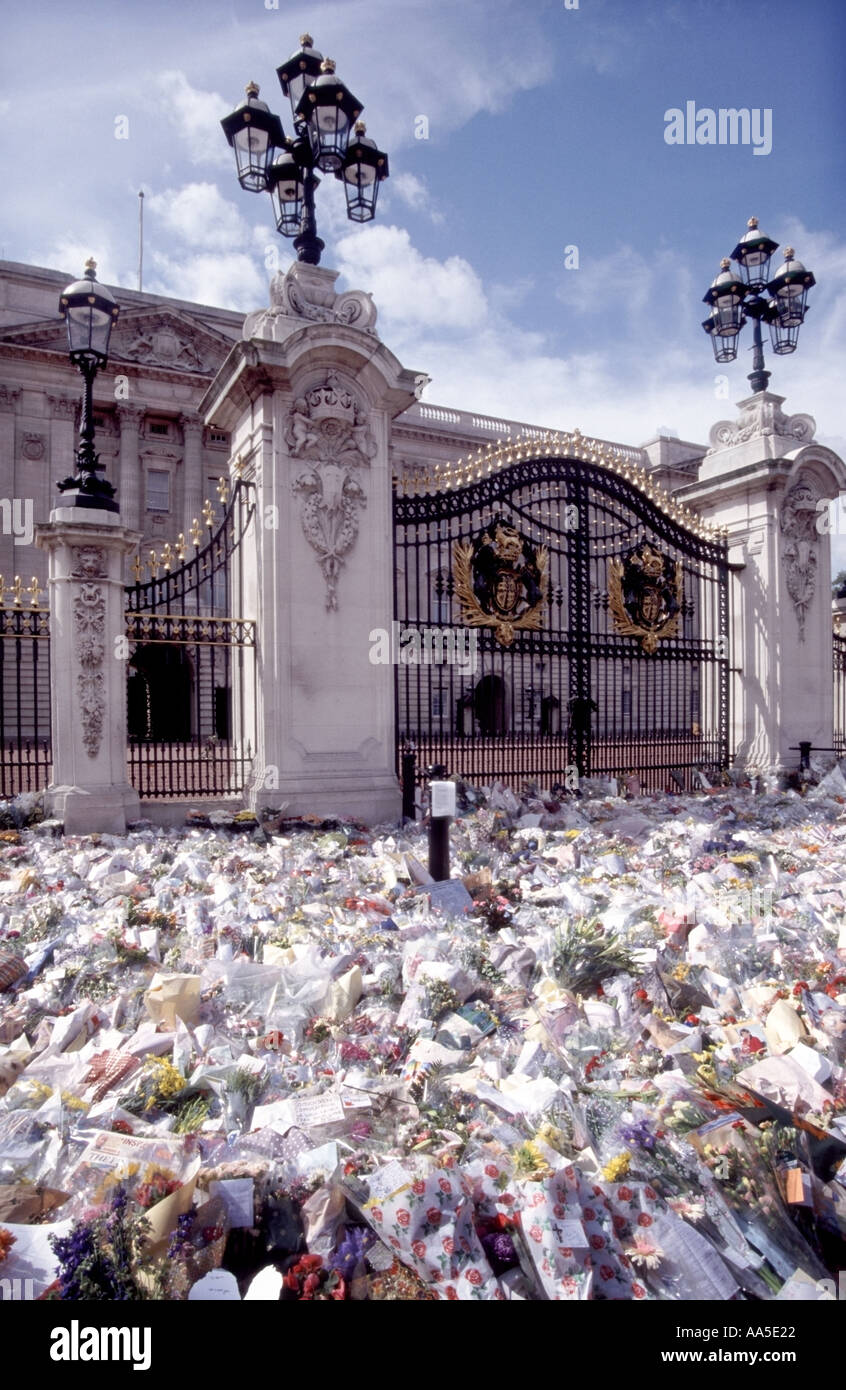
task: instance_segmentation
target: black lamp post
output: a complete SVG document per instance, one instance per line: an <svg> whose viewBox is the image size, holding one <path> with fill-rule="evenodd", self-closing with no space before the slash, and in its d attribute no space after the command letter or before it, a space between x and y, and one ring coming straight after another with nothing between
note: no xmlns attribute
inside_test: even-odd
<svg viewBox="0 0 846 1390"><path fill-rule="evenodd" d="M75 494L63 500L63 505L118 512L120 506L114 501L115 487L97 474L104 469L94 448L93 383L99 369L107 363L111 327L119 315L119 308L109 290L97 283L95 276L96 264L92 258L86 263L85 278L68 286L60 297L59 312L67 325L70 361L81 371L85 386L79 444L76 454L77 474L57 484L60 491Z"/></svg>
<svg viewBox="0 0 846 1390"><path fill-rule="evenodd" d="M799 329L807 312L807 293L816 279L796 258L792 247L784 248L784 266L770 280L770 260L779 245L759 231L757 218L750 218L747 231L729 257L722 260L720 272L703 298L712 310L702 326L711 339L717 363L727 363L736 359L738 334L749 317L754 321L753 344L753 369L748 378L755 393L766 391L770 376L764 365L761 322L769 324L773 351L780 356L796 350ZM739 273L732 270L731 259L738 263Z"/></svg>
<svg viewBox="0 0 846 1390"><path fill-rule="evenodd" d="M285 136L280 120L258 99L259 89L253 82L247 88L247 99L220 123L235 152L239 182L247 191L270 192L277 229L282 235L293 238L299 261L318 266L325 243L317 236L314 196L320 181L314 169L332 173L344 184L348 216L352 221L365 222L374 218L379 184L389 173L387 155L366 138L365 126L358 121L363 106L335 74L335 64L314 49L311 35L301 35L300 49L276 70L283 93L290 100L294 137Z"/></svg>

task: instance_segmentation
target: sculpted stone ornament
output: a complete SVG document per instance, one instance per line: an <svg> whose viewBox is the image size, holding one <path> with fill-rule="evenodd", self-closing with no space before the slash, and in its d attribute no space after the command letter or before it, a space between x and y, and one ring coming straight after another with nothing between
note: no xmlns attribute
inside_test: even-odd
<svg viewBox="0 0 846 1390"><path fill-rule="evenodd" d="M328 610L338 610L337 585L344 558L351 550L357 537L359 508L366 506L366 493L355 472L368 466L377 449L360 406L334 370L328 374L323 385L313 389L295 400L288 418L286 440L292 457L307 460L310 466L292 480L292 490L303 499L301 518L304 536L317 554L326 584Z"/></svg>
<svg viewBox="0 0 846 1390"><path fill-rule="evenodd" d="M812 416L804 414L786 415L780 407L784 398L768 392L760 392L741 404L741 413L738 419L731 421L719 421L711 429L709 437L710 446L706 456L743 443L755 437L775 436L785 441L788 446L780 452L785 452L796 443L808 443L813 439L816 423Z"/></svg>
<svg viewBox="0 0 846 1390"><path fill-rule="evenodd" d="M800 641L804 642L806 614L815 594L818 559L818 534L817 527L819 494L808 480L800 479L787 493L782 506L780 525L784 539L783 560L787 589L797 615Z"/></svg>
<svg viewBox="0 0 846 1390"><path fill-rule="evenodd" d="M71 575L76 578L91 579L106 577L107 572L104 548L92 545L88 546L73 547L73 552L74 567Z"/></svg>
<svg viewBox="0 0 846 1390"><path fill-rule="evenodd" d="M76 648L80 669L77 676L77 685L82 723L82 740L89 757L94 758L98 753L102 738L105 709L105 681L103 667L105 652L104 640L105 622L105 598L102 588L95 583L85 582L81 586L74 603L74 629L76 640ZM79 566L96 567L99 562L96 557L102 557L102 551L95 546L77 549L76 554L83 557Z"/></svg>
<svg viewBox="0 0 846 1390"><path fill-rule="evenodd" d="M270 283L270 307L247 315L243 327L243 339L257 338L279 341L291 332L291 325L284 320L296 319L314 322L345 324L375 335L377 311L370 294L362 291L335 292L334 283L339 272L296 262L284 273L277 273Z"/></svg>

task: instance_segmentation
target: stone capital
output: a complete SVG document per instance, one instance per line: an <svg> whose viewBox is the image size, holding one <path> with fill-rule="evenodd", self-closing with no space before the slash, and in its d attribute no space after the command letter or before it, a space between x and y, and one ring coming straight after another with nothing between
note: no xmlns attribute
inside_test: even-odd
<svg viewBox="0 0 846 1390"><path fill-rule="evenodd" d="M125 432L139 432L145 413L145 408L118 401L116 408L121 434Z"/></svg>
<svg viewBox="0 0 846 1390"><path fill-rule="evenodd" d="M80 401L74 397L61 396L48 393L47 398L50 413L54 418L75 420L80 408Z"/></svg>
<svg viewBox="0 0 846 1390"><path fill-rule="evenodd" d="M199 415L184 413L179 414L179 423L182 429L184 437L186 441L190 438L194 440L201 436L204 426L202 418Z"/></svg>

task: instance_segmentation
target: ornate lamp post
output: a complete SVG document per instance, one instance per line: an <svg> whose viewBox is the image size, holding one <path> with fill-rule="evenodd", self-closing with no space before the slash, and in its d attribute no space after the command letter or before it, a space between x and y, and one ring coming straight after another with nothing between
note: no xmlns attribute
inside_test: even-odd
<svg viewBox="0 0 846 1390"><path fill-rule="evenodd" d="M737 338L748 317L754 320L753 369L748 378L754 393L766 391L770 376L764 365L761 322L769 324L773 351L778 355L790 354L797 346L798 332L807 311L807 293L816 278L795 257L793 247L784 248L785 263L770 280L770 260L779 245L759 231L757 218L750 218L747 231L729 257L722 260L720 272L703 298L712 310L702 326L711 339L716 361L722 363L733 361L737 353ZM736 273L730 265L733 258L740 270Z"/></svg>
<svg viewBox="0 0 846 1390"><path fill-rule="evenodd" d="M317 236L314 195L319 182L314 169L334 174L344 185L349 220L363 222L374 219L379 185L389 174L387 155L366 137L366 127L358 120L363 106L335 74L335 64L315 50L310 34L300 36L300 49L276 70L283 92L290 100L294 137L285 136L280 120L258 98L260 89L252 82L246 88L246 100L220 123L235 152L239 183L250 192L270 192L277 229L284 236L293 238L299 261L318 266L325 243Z"/></svg>
<svg viewBox="0 0 846 1390"><path fill-rule="evenodd" d="M93 383L97 373L107 363L110 333L119 313L119 308L109 290L97 283L95 276L96 262L90 258L86 264L85 278L68 286L60 295L59 312L67 323L70 361L80 369L85 385L79 444L76 455L77 474L57 484L60 491L75 494L63 499L63 505L118 512L120 508L114 499L115 487L97 474L104 469L94 448Z"/></svg>

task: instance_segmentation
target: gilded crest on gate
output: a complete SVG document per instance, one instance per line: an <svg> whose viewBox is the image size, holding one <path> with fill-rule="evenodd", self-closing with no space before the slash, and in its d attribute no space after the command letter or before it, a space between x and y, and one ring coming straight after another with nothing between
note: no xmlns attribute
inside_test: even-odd
<svg viewBox="0 0 846 1390"><path fill-rule="evenodd" d="M682 594L682 574L680 562L669 558L647 541L627 551L622 560L610 559L608 570L608 599L616 631L620 634L640 637L642 649L648 654L654 654L660 640L676 635L681 614Z"/></svg>
<svg viewBox="0 0 846 1390"><path fill-rule="evenodd" d="M548 552L545 546L535 547L511 525L496 518L475 540L455 543L453 549L453 571L456 593L461 604L462 621L471 626L492 626L501 645L509 647L517 630L538 630L542 624L542 610L547 597Z"/></svg>

